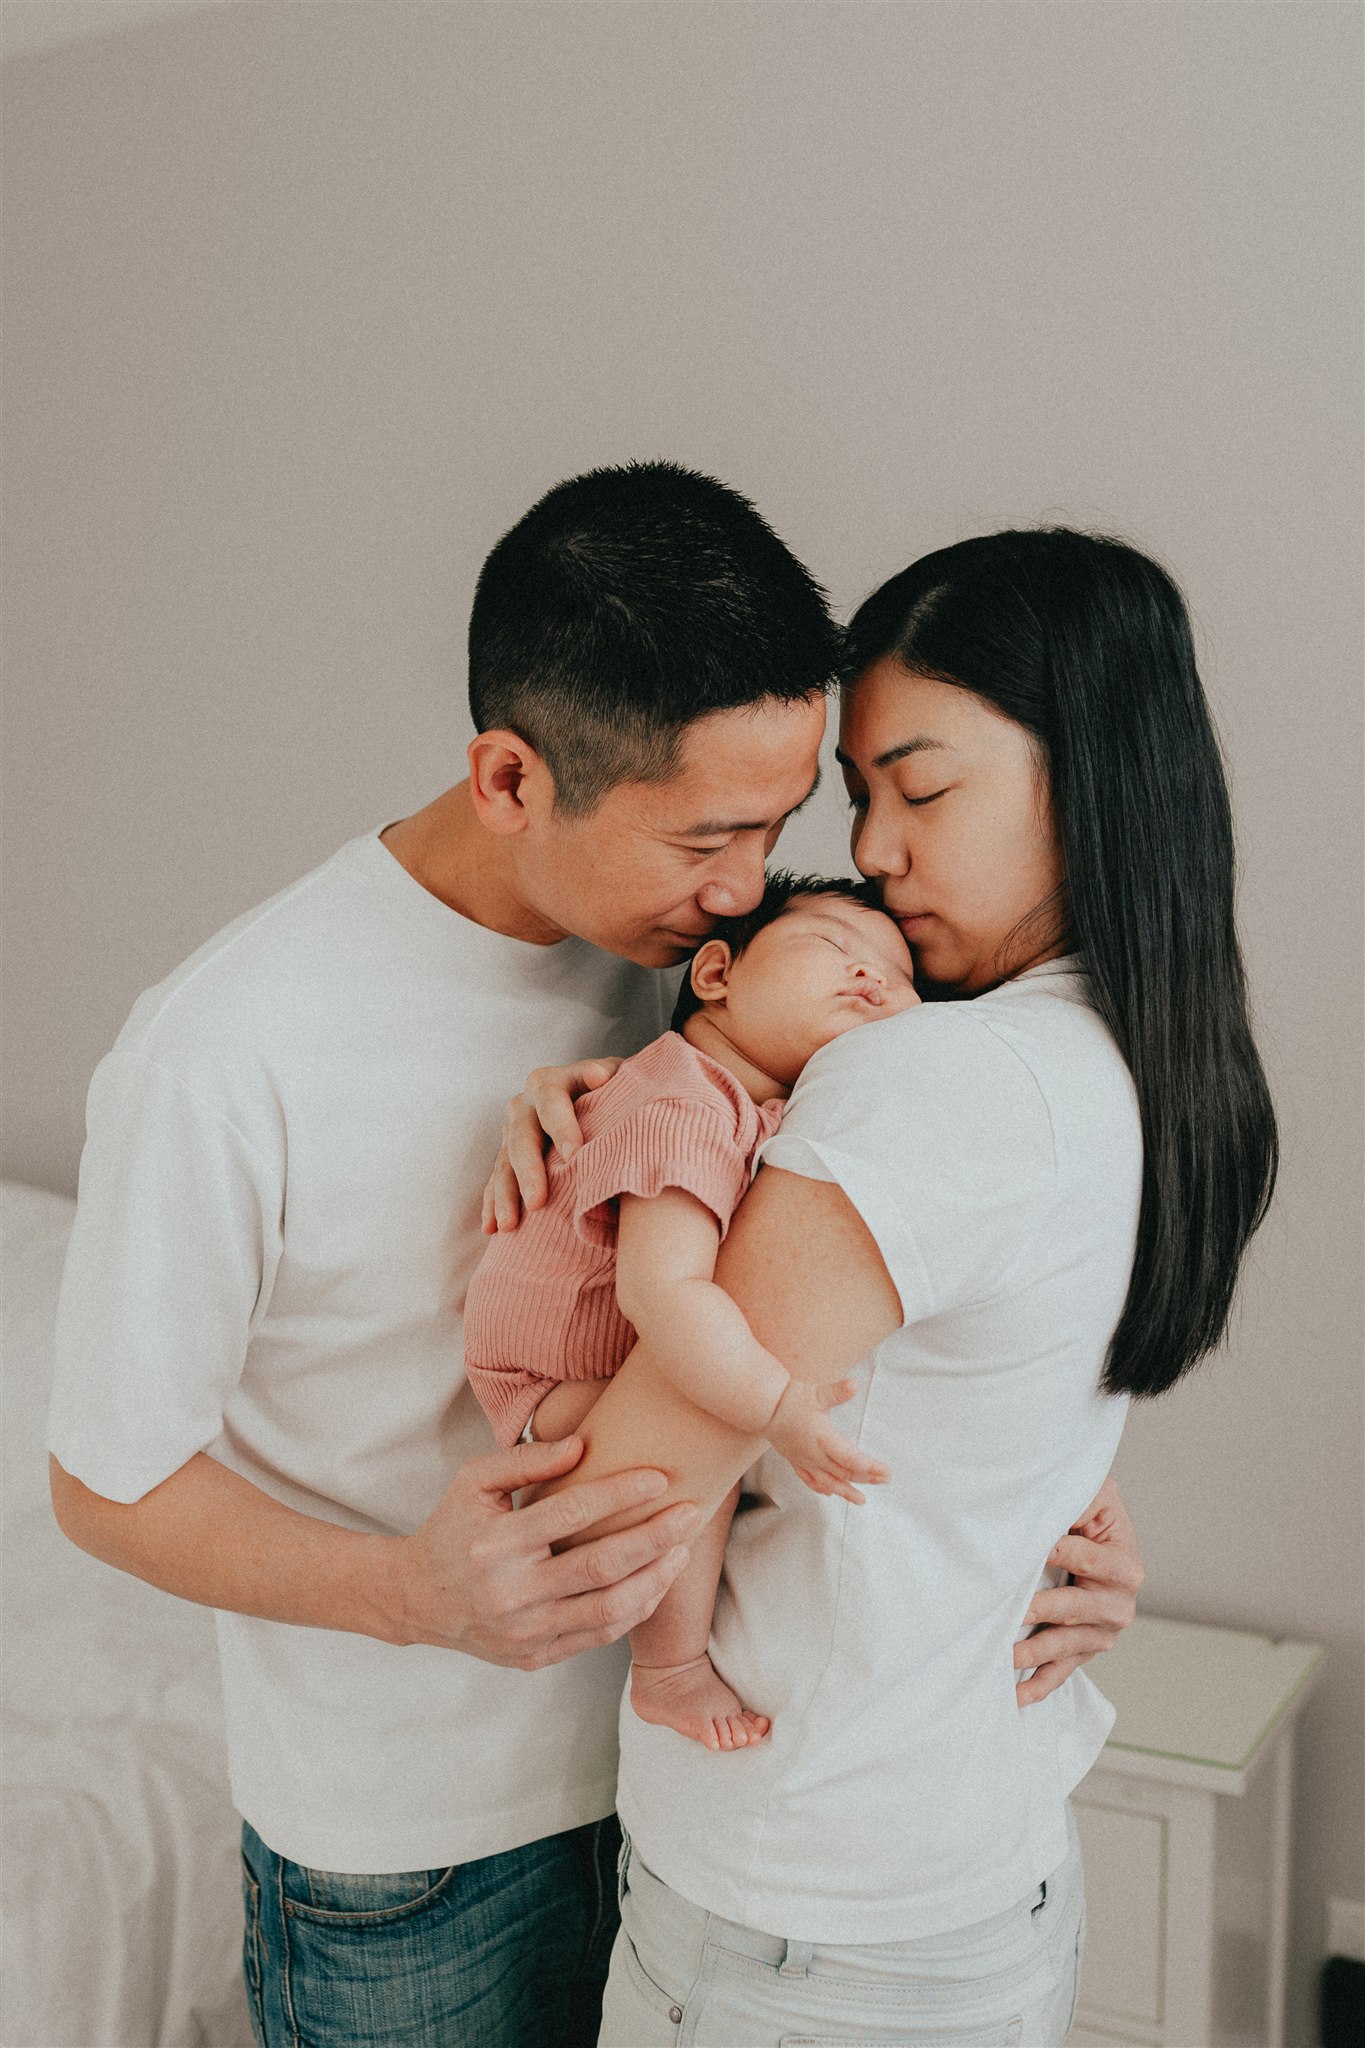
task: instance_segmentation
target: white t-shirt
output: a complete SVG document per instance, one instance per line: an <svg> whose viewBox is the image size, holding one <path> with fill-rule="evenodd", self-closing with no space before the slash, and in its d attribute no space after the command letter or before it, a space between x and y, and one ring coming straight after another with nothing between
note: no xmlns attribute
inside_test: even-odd
<svg viewBox="0 0 1365 2048"><path fill-rule="evenodd" d="M78 1207L61 1297L49 1446L64 1467L100 1495L132 1502L203 1450L291 1507L356 1530L409 1533L431 1512L462 1461L495 1446L462 1372L461 1303L482 1249L479 1197L497 1147L505 1103L534 1064L637 1049L661 1030L669 994L661 978L573 939L542 948L489 931L442 905L370 833L216 937L139 1002L91 1085ZM612 1809L624 1645L529 1675L447 1651L221 1613L218 1618L233 1790L240 1811L279 1854L314 1867L370 1872L443 1867L597 1819Z"/></svg>
<svg viewBox="0 0 1365 2048"><path fill-rule="evenodd" d="M860 1393L835 1419L894 1475L862 1508L814 1496L772 1452L756 1468L758 1504L735 1519L714 1625L713 1658L745 1703L774 1717L766 1745L719 1755L623 1712L619 1809L648 1866L686 1898L736 1921L783 1937L859 1944L907 1940L968 1925L1011 1907L1066 1855L1065 1797L1100 1751L1113 1713L1080 1673L1043 1703L1019 1710L1010 1653L1054 1541L1096 1494L1117 1448L1127 1403L1097 1392L1106 1351L1128 1290L1140 1191L1142 1139L1128 1070L1069 962L1054 963L972 1001L926 1006L842 1036L816 1054L800 1077L780 1131L762 1150L766 1165L840 1184L871 1230L901 1296L904 1321L860 1371Z"/></svg>

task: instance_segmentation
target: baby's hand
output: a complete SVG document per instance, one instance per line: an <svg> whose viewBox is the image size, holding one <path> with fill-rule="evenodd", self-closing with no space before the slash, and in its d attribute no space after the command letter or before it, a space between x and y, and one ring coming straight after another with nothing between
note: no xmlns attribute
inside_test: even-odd
<svg viewBox="0 0 1365 2048"><path fill-rule="evenodd" d="M866 1503L854 1480L878 1486L890 1480L889 1468L858 1450L828 1421L826 1411L852 1398L857 1382L850 1378L820 1385L793 1380L782 1396L765 1432L769 1442L786 1458L805 1485L823 1495L837 1495L857 1505Z"/></svg>

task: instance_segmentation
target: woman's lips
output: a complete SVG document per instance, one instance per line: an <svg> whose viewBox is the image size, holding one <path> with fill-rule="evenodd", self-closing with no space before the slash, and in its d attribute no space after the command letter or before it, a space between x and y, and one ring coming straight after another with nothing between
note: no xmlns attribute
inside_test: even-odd
<svg viewBox="0 0 1365 2048"><path fill-rule="evenodd" d="M906 938L922 929L932 917L933 913L922 912L918 913L893 913L895 921Z"/></svg>

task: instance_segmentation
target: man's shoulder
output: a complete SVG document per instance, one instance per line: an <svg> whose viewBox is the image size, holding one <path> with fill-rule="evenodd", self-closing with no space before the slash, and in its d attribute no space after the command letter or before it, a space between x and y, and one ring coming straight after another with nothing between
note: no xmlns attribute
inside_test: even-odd
<svg viewBox="0 0 1365 2048"><path fill-rule="evenodd" d="M326 861L221 927L136 1001L116 1042L116 1050L139 1055L176 1070L187 1060L197 1062L207 1052L216 1055L254 1035L287 1028L289 1009L312 979L322 985L316 965L333 954L334 928L345 921L351 863L357 842L350 842Z"/></svg>

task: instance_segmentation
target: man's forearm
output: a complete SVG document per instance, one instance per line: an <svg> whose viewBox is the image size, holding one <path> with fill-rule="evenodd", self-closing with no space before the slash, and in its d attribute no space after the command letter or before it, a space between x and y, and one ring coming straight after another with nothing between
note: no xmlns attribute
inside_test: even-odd
<svg viewBox="0 0 1365 2048"><path fill-rule="evenodd" d="M65 1535L90 1554L179 1597L205 1605L285 1623L365 1634L394 1644L414 1640L404 1627L398 1567L402 1538L351 1531L291 1509L202 1452L136 1502L124 1505L92 1492L51 1459L53 1508Z"/></svg>

